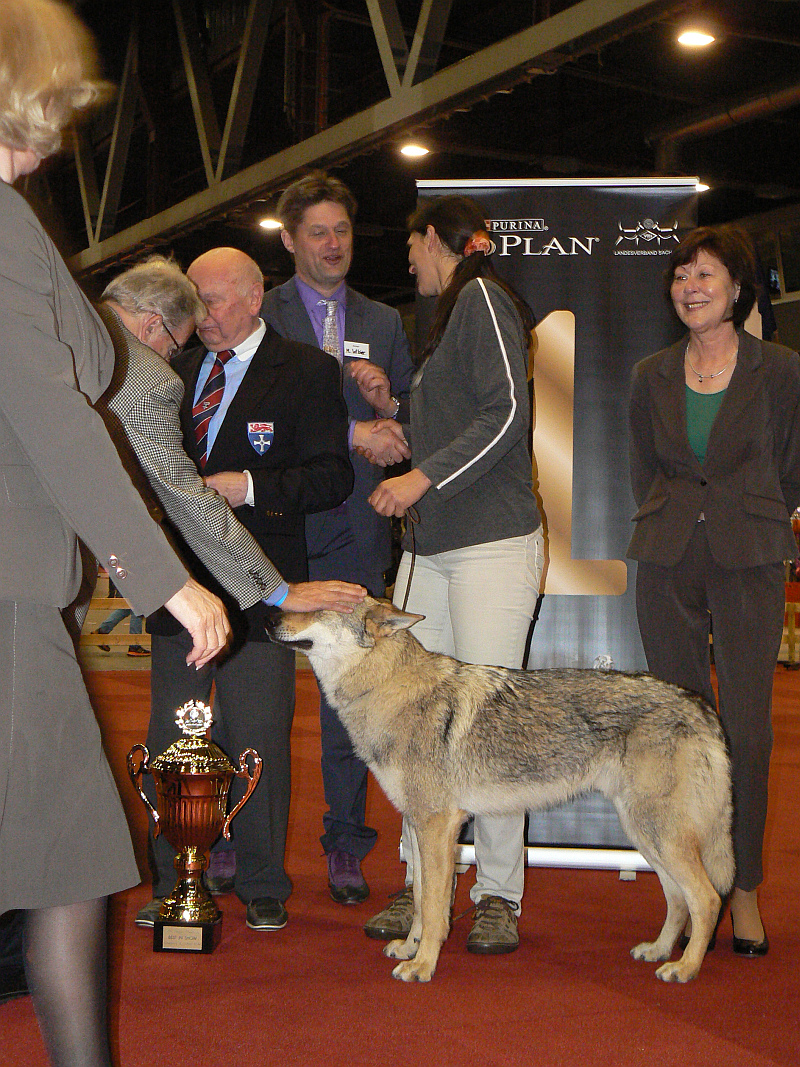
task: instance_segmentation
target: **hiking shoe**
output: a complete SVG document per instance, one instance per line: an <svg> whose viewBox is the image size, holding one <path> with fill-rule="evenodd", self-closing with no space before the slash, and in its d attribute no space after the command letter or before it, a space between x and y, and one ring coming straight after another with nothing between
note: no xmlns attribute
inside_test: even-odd
<svg viewBox="0 0 800 1067"><path fill-rule="evenodd" d="M364 932L369 938L388 941L407 937L410 932L413 919L414 909L413 890L411 886L407 887L393 895L394 899L388 906L365 923Z"/></svg>
<svg viewBox="0 0 800 1067"><path fill-rule="evenodd" d="M161 906L163 901L162 898L154 898L138 911L134 921L136 926L153 928L155 921L159 915Z"/></svg>
<svg viewBox="0 0 800 1067"><path fill-rule="evenodd" d="M511 904L500 896L485 896L478 901L475 907L473 926L467 940L467 951L480 954L498 954L509 953L517 949L519 942L517 923L517 916Z"/></svg>
<svg viewBox="0 0 800 1067"><path fill-rule="evenodd" d="M327 856L328 880L330 894L334 901L343 904L356 904L366 900L369 894L369 888L363 876L359 858L340 849L333 849Z"/></svg>

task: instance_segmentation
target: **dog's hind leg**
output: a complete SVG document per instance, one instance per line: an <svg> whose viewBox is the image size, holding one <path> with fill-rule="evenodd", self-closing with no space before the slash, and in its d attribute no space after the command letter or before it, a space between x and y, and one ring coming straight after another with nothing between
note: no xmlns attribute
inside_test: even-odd
<svg viewBox="0 0 800 1067"><path fill-rule="evenodd" d="M418 855L414 873L415 915L411 933L406 942L392 942L384 951L404 960L393 969L393 976L404 981L430 981L433 976L442 944L449 934L451 898L457 837L465 816L463 811L451 809L428 817L415 825L418 845ZM418 918L422 923L413 957L407 942L414 936ZM402 946L400 951L408 955L391 952L392 946Z"/></svg>
<svg viewBox="0 0 800 1067"><path fill-rule="evenodd" d="M632 951L634 958L652 961L668 958L689 914L692 920L692 935L683 956L677 961L664 963L655 973L663 981L686 982L697 976L717 920L721 900L709 879L702 862L700 845L694 824L686 812L675 808L674 798L650 797L647 805L627 806L618 795L614 800L624 829L631 840L659 875L667 902L667 915L659 936L654 942L637 945Z"/></svg>
<svg viewBox="0 0 800 1067"><path fill-rule="evenodd" d="M721 899L708 878L700 856L700 850L690 829L686 827L686 832L677 840L662 844L656 853L639 843L641 850L659 876L667 901L667 917L656 942L640 944L631 951L634 958L653 961L668 958L676 940L685 925L688 911L692 921L692 934L683 955L677 961L664 963L656 972L656 977L667 982L688 982L698 974L717 921Z"/></svg>
<svg viewBox="0 0 800 1067"><path fill-rule="evenodd" d="M718 918L721 899L708 878L700 856L699 848L692 842L690 848L683 846L677 854L671 854L668 859L662 855L662 860L668 869L671 879L677 882L683 893L692 920L692 930L689 942L682 956L676 961L663 964L656 972L656 977L664 981L686 982L697 976L703 961Z"/></svg>
<svg viewBox="0 0 800 1067"><path fill-rule="evenodd" d="M689 913L683 893L653 856L645 856L659 878L665 895L667 906L667 914L658 938L652 942L642 942L631 949L631 954L634 959L650 962L654 962L669 959L675 944L686 923Z"/></svg>

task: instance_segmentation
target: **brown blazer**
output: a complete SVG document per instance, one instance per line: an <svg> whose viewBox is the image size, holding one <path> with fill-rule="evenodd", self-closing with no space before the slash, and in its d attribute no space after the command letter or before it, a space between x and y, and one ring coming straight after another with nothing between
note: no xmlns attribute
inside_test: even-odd
<svg viewBox="0 0 800 1067"><path fill-rule="evenodd" d="M105 329L25 200L5 182L0 181L0 424L0 600L23 600L64 607L76 596L82 574L78 537L110 571L117 587L138 614L153 611L178 591L189 576L157 524L153 522L121 463L100 416L91 406L108 386L114 367L113 349Z"/></svg>
<svg viewBox="0 0 800 1067"><path fill-rule="evenodd" d="M800 359L797 353L741 331L737 363L711 432L705 463L701 465L689 446L686 423L684 360L687 338L639 362L633 370L630 410L630 464L633 493L639 509L633 517L636 527L627 553L630 558L669 567L680 561L699 518L704 515L710 549L717 564L727 568L758 566L796 557L797 549L789 517L800 502Z"/></svg>

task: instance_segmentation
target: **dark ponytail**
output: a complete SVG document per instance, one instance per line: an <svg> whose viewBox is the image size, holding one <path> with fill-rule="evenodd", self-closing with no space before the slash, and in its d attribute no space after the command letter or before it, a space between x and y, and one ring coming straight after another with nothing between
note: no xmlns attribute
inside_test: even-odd
<svg viewBox="0 0 800 1067"><path fill-rule="evenodd" d="M424 362L440 342L459 294L470 281L480 277L490 279L510 296L520 316L527 334L535 327L536 320L528 305L511 286L499 278L487 254L480 250L473 250L474 237L485 234L486 223L479 204L470 198L458 195L451 195L422 201L408 221L408 230L425 235L428 226L432 226L443 245L461 258L457 264L448 285L438 297L434 321L420 362Z"/></svg>

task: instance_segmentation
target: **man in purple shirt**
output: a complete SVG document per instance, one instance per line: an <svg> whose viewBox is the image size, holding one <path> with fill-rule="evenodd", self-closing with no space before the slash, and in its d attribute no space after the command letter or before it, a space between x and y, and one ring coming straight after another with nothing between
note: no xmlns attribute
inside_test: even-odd
<svg viewBox="0 0 800 1067"><path fill-rule="evenodd" d="M282 336L318 346L336 357L342 368L342 392L348 409L350 454L355 474L354 491L339 508L305 517L310 577L318 581L331 576L363 585L376 597L385 593L385 573L391 566L391 521L378 516L366 501L383 476L382 467L370 464L354 449L364 444L385 466L402 461L409 453L396 417L408 410L408 397L413 368L398 311L365 297L345 284L353 253L353 221L357 205L350 191L338 180L316 170L287 187L278 204L284 246L293 257L295 272L290 280L265 295L261 316ZM322 770L328 811L324 814L322 842L327 858L328 882L333 899L346 905L366 900L369 890L359 865L374 843L376 832L365 825L367 768L357 757L336 713L321 699ZM369 380L391 383L391 396L387 407L373 407L360 391L369 394ZM375 416L385 421L375 427Z"/></svg>

